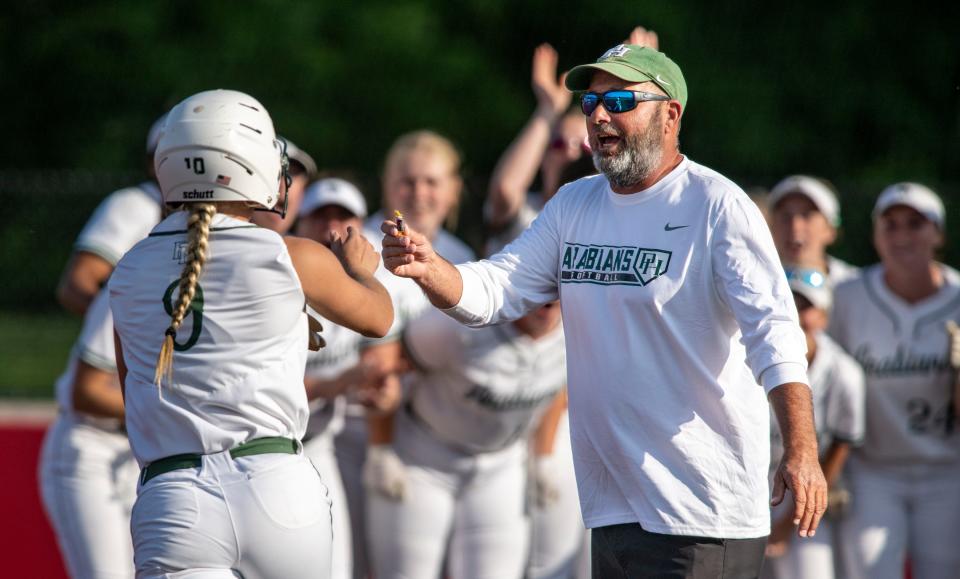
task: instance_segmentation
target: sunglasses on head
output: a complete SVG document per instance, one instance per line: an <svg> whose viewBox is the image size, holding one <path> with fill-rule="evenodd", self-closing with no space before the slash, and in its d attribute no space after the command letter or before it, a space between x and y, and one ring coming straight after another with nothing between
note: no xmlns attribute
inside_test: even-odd
<svg viewBox="0 0 960 579"><path fill-rule="evenodd" d="M642 91L622 90L613 90L602 93L588 92L581 94L581 110L585 115L590 116L602 102L605 109L610 113L616 114L630 111L636 108L640 102L653 101L669 101L671 97Z"/></svg>

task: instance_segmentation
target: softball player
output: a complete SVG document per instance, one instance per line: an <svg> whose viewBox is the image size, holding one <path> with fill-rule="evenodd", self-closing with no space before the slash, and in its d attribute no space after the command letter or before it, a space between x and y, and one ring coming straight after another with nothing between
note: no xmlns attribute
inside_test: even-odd
<svg viewBox="0 0 960 579"><path fill-rule="evenodd" d="M949 342L944 320L960 320L960 273L936 261L934 255L943 242L944 212L941 200L929 188L913 183L899 183L886 188L874 207L874 244L881 262L865 270L860 278L837 287L831 331L838 342L859 361L866 375L866 431L864 445L853 452L848 467L852 503L841 530L849 579L890 579L902 577L905 555L909 555L915 579L960 578L960 555L953 531L960 528L960 440L954 428L951 401L954 377L949 358Z"/></svg>
<svg viewBox="0 0 960 579"><path fill-rule="evenodd" d="M552 302L515 323L477 331L465 328L434 309L409 322L402 341L417 371L409 375L409 396L396 417L392 445L400 464L402 492L373 483L366 500L374 572L377 579L399 578L434 579L440 575L449 544L450 576L460 578L483 577L503 579L523 577L530 531L524 510L527 438L531 425L562 389L566 379L565 353L558 305Z"/></svg>
<svg viewBox="0 0 960 579"><path fill-rule="evenodd" d="M333 244L334 252L309 240L282 236L249 223L255 207L272 211L284 186L286 160L267 111L253 97L233 91L206 91L185 99L168 114L154 161L164 201L179 207L121 259L108 284L115 325L118 366L126 404L126 423L133 452L142 469L131 524L137 577L321 577L330 575L331 516L325 488L315 468L300 450L309 412L303 381L308 339L307 304L332 321L371 336L384 336L392 320L392 308L385 290L372 276L378 257L355 231Z"/></svg>
<svg viewBox="0 0 960 579"><path fill-rule="evenodd" d="M822 467L831 489L839 477L852 446L862 442L864 427L864 376L859 364L825 334L832 302L831 290L826 275L818 270L787 268L787 275L799 314L799 321L807 340L808 375L812 392L815 422ZM793 537L793 501L785 501L772 510L772 530L767 547L768 563L776 579L832 579L835 575L834 543L836 533L830 517L822 521L815 536L803 542ZM780 464L784 452L782 435L776 420L771 420L771 481L776 465ZM841 506L830 504L835 509Z"/></svg>
<svg viewBox="0 0 960 579"><path fill-rule="evenodd" d="M154 179L153 156L164 119L162 115L150 128L146 141L147 171L150 179L136 186L125 188L114 192L101 202L80 233L75 243L71 257L62 274L57 290L57 297L63 307L74 314L83 315L94 298L106 282L117 262L130 247L145 237L161 219L161 196Z"/></svg>
<svg viewBox="0 0 960 579"><path fill-rule="evenodd" d="M346 495L334 450L334 438L343 428L346 400L342 393L365 379L364 366L359 363L360 346L363 338L359 333L325 320L316 315L323 323L326 346L308 355L305 378L308 398L311 402L311 412L304 441L304 451L323 476L330 493L333 524L332 579L350 579L352 575L352 537ZM296 234L318 242L330 247L337 236L346 238L348 226L360 231L367 212L366 203L361 193L350 182L335 178L326 178L311 184L305 191L295 229Z"/></svg>
<svg viewBox="0 0 960 579"><path fill-rule="evenodd" d="M458 263L475 259L472 249L442 227L454 223L462 188L462 180L459 174L461 161L455 146L446 138L431 131L416 131L400 136L387 152L382 183L383 193L382 206L391 210L400 210L408 223L422 226L438 246L446 249L448 257ZM369 566L366 551L367 540L363 472L369 440L368 428L378 429L376 419L368 426L366 411L358 398L348 396L353 402L347 406L344 428L335 440L336 452L347 495L353 533L354 577L358 579L367 577ZM427 308L429 304L415 284L395 277L380 267L376 276L387 288L394 302L395 322L386 339L363 343L362 358L366 368L393 369L399 358L399 336L406 323ZM381 237L379 227L384 217L381 211L367 219L364 233L379 253ZM379 383L397 380L394 374L379 377ZM376 390L368 388L363 391L370 395L387 390L382 387ZM375 406L382 403L367 399L368 403Z"/></svg>
<svg viewBox="0 0 960 579"><path fill-rule="evenodd" d="M123 403L117 376L113 335L113 323L106 292L100 292L87 310L82 331L71 353L67 368L56 382L56 397L59 408L58 417L46 434L40 462L41 493L46 511L56 533L61 552L71 577L117 579L134 578L133 551L129 533L131 508L135 498L137 469L123 426Z"/></svg>
<svg viewBox="0 0 960 579"><path fill-rule="evenodd" d="M831 282L835 285L857 276L859 272L858 268L827 254L826 250L836 239L841 220L839 203L832 187L828 182L804 175L794 175L784 179L774 186L769 195L768 204L771 209L770 225L776 247L783 263L799 267L816 269L827 273Z"/></svg>
<svg viewBox="0 0 960 579"><path fill-rule="evenodd" d="M279 203L286 207L284 212L257 212L251 222L258 225L270 229L282 235L288 233L294 225L301 213L300 208L307 185L316 178L318 169L315 162L311 156L288 139L280 137L286 144L286 151L289 162L288 172L290 179L290 185Z"/></svg>

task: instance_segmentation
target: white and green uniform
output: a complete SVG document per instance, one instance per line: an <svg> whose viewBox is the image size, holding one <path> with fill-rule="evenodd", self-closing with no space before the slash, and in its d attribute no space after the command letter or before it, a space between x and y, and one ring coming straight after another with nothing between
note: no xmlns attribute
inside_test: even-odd
<svg viewBox="0 0 960 579"><path fill-rule="evenodd" d="M860 268L848 263L833 256L827 255L826 259L828 271L829 282L833 288L847 281L857 278L860 274Z"/></svg>
<svg viewBox="0 0 960 579"><path fill-rule="evenodd" d="M547 505L534 501L530 508L531 543L527 574L530 579L589 579L589 553L590 533L586 530L581 516L571 449L568 412L564 411L557 426L552 453L536 460L551 462L556 479L554 483L558 496ZM487 239L486 254L491 255L500 251L529 227L543 209L544 202L541 193L528 192L516 216ZM491 208L489 204L484 206L485 217L489 217Z"/></svg>
<svg viewBox="0 0 960 579"><path fill-rule="evenodd" d="M56 534L65 563L72 577L134 578L133 550L129 532L131 508L135 499L138 470L120 420L93 416L73 409L72 397L78 364L82 362L108 373L116 374L113 324L107 293L103 291L96 296L86 314L82 331L73 348L65 371L56 381L56 397L60 413L45 437L40 464L41 491L44 505Z"/></svg>
<svg viewBox="0 0 960 579"><path fill-rule="evenodd" d="M334 439L343 429L345 408L347 403L346 396L339 396L331 400L319 399L310 402L311 412L307 427L304 445L304 451L320 472L329 491L329 497L332 504L333 538L331 579L351 579L353 563L351 526L345 490L334 450ZM305 375L308 378L333 379L358 363L362 335L327 320L311 310L311 314L322 323L326 346L318 351L308 353Z"/></svg>
<svg viewBox="0 0 960 579"><path fill-rule="evenodd" d="M948 360L948 336L943 324L949 319L960 321L960 273L941 264L944 284L936 294L916 304L907 303L891 292L884 281L882 264L865 269L860 278L836 288L830 334L862 365L866 376L866 431L864 444L853 453L847 467L852 495L851 513L841 529L850 579L900 577L904 558L908 552L915 578L960 578L960 554L952 532L960 527L960 437L953 426L951 403L955 375Z"/></svg>
<svg viewBox="0 0 960 579"><path fill-rule="evenodd" d="M352 401L347 404L343 431L336 437L335 444L336 455L348 499L353 542L354 579L367 579L369 566L366 547L367 539L365 505L366 496L362 480L362 472L367 450L367 426L364 407ZM368 346L398 340L406 324L429 307L429 303L417 285L410 280L396 277L387 271L381 262L376 272L377 279L384 285L391 297L394 310L394 322L386 337L376 340L363 340L361 349ZM435 248L454 263L466 262L475 258L473 251L464 243L448 231L440 229L432 241ZM382 235L380 227L385 218L381 211L367 218L364 227L364 235L379 253L382 249Z"/></svg>
<svg viewBox="0 0 960 579"><path fill-rule="evenodd" d="M433 309L407 324L403 343L419 370L409 375L409 390L404 407L396 418L393 447L405 466L406 486L402 500L392 500L374 491L367 492L368 523L375 574L379 579L440 576L448 544L451 576L461 578L497 577L518 579L524 575L529 532L525 509L527 437L532 425L565 384L565 355L561 328L535 341L508 324L477 330L466 328Z"/></svg>
<svg viewBox="0 0 960 579"><path fill-rule="evenodd" d="M228 451L234 447L262 437L284 437L299 440L304 433L309 412L303 382L307 349L307 322L304 293L282 238L273 232L221 214L213 217L209 240L209 256L189 312L177 334L171 379L159 387L154 382L155 365L174 301L187 246L186 213L178 211L163 221L120 260L109 282L111 305L128 372L125 381L126 423L132 449L141 466L179 454L202 454L200 467L177 468L140 484L131 524L138 577L164 577L183 570L210 569L210 577L303 577L327 576L330 568L331 530L330 502L316 469L303 454L260 454L233 459Z"/></svg>
<svg viewBox="0 0 960 579"><path fill-rule="evenodd" d="M686 159L649 189L630 195L616 195L603 176L588 177L563 187L523 235L489 260L458 266L465 285L461 301L447 312L468 325L481 326L518 318L539 305L560 297L568 355L571 437L582 510L587 527L639 522L648 532L724 538L757 538L769 533L768 483L769 415L766 393L787 381L806 383L805 339L798 325L796 308L765 221L752 201L733 183L709 169Z"/></svg>
<svg viewBox="0 0 960 579"><path fill-rule="evenodd" d="M101 202L80 233L74 245L74 251L84 251L98 255L112 265L116 264L123 255L136 243L145 237L160 220L162 204L160 191L154 182L144 182L137 186L121 189L112 193Z"/></svg>
<svg viewBox="0 0 960 579"><path fill-rule="evenodd" d="M54 527L67 565L73 576L133 577L132 548L129 541L129 520L136 487L136 465L119 421L92 417L72 409L72 390L78 360L109 372L116 372L113 341L112 320L105 291L100 293L91 304L84 320L84 328L73 349L67 368L56 382L56 397L60 412L57 420L48 433L44 445L41 473L44 502ZM113 192L102 201L88 220L75 242L73 250L93 253L113 265L137 242L144 238L160 219L162 202L159 190L154 182L146 182Z"/></svg>
<svg viewBox="0 0 960 579"><path fill-rule="evenodd" d="M859 365L826 334L818 334L816 338L816 353L808 371L813 397L813 404L818 446L822 458L834 442L845 442L855 446L861 443L864 435L865 407L864 375ZM832 579L835 575L834 547L836 530L832 519L826 518L820 522L814 537L803 539L792 537L786 554L777 558L767 559L776 579ZM783 456L783 442L778 424L771 414L771 480ZM772 510L773 521L782 518L795 507L791 496Z"/></svg>

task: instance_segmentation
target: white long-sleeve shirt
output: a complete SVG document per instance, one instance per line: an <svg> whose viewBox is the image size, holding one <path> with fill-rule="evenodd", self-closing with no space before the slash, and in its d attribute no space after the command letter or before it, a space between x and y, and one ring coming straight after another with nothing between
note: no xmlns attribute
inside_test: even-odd
<svg viewBox="0 0 960 579"><path fill-rule="evenodd" d="M447 312L467 325L480 326L518 318L534 306L559 298L562 304L568 361L571 433L582 511L588 528L637 521L650 532L732 538L759 537L769 533L767 469L769 458L769 411L765 393L784 382L806 382L805 339L798 325L793 299L768 230L759 211L739 187L717 173L686 159L651 188L628 196L614 193L603 176L586 177L563 188L523 235L489 260L457 266L465 282L461 301Z"/></svg>

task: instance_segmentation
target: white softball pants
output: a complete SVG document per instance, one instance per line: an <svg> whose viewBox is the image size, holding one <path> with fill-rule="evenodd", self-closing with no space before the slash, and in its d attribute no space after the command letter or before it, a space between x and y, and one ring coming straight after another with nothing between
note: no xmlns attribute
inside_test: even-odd
<svg viewBox="0 0 960 579"><path fill-rule="evenodd" d="M905 557L909 553L914 579L960 579L960 548L957 541L957 532L960 528L960 464L878 466L851 457L847 470L852 494L850 513L841 523L841 536L848 579L902 579Z"/></svg>
<svg viewBox="0 0 960 579"><path fill-rule="evenodd" d="M326 488L313 464L304 454L263 454L234 459L225 451L203 456L201 467L180 469L159 475L139 486L137 500L132 512L132 530L137 579L186 578L300 579L329 577L331 570L331 507Z"/></svg>
<svg viewBox="0 0 960 579"><path fill-rule="evenodd" d="M366 526L366 497L362 480L362 475L367 446L367 421L363 412L351 413L352 409L348 406L343 428L334 438L335 454L345 491L350 522L353 576L354 579L367 579L369 572Z"/></svg>
<svg viewBox="0 0 960 579"><path fill-rule="evenodd" d="M134 577L133 550L130 535L130 512L135 499L138 469L125 434L102 429L70 415L60 415L48 431L43 444L40 466L41 493L45 509L55 531L63 558L71 578L128 579Z"/></svg>
<svg viewBox="0 0 960 579"><path fill-rule="evenodd" d="M336 458L334 454L333 437L331 432L317 435L304 444L304 453L312 461L328 489L331 506L333 535L331 556L332 564L331 579L352 579L352 543L350 517L348 512L346 495Z"/></svg>
<svg viewBox="0 0 960 579"><path fill-rule="evenodd" d="M767 557L763 566L771 569L771 576L777 579L833 579L836 575L836 562L834 550L836 526L832 520L825 518L819 524L813 537L800 538L796 534L792 534L786 553L779 557ZM792 495L789 491L784 501L772 510L772 516L775 521L795 508Z"/></svg>
<svg viewBox="0 0 960 579"><path fill-rule="evenodd" d="M556 471L560 477L556 482L560 495L556 501L543 507L538 506L535 495L531 503L531 543L527 574L528 579L589 579L591 574L590 549L590 537L582 519L571 449L568 414L564 413L557 427L553 455L549 460L556 461Z"/></svg>
<svg viewBox="0 0 960 579"><path fill-rule="evenodd" d="M367 493L368 528L372 564L376 579L436 579L441 576L444 559L449 544L449 576L458 579L521 579L528 555L529 525L525 512L526 474L526 448L523 439L501 451L478 454L460 452L439 441L414 422L406 412L401 411L396 417L394 449L405 465L406 477L405 495L401 501L391 500L372 490Z"/></svg>

